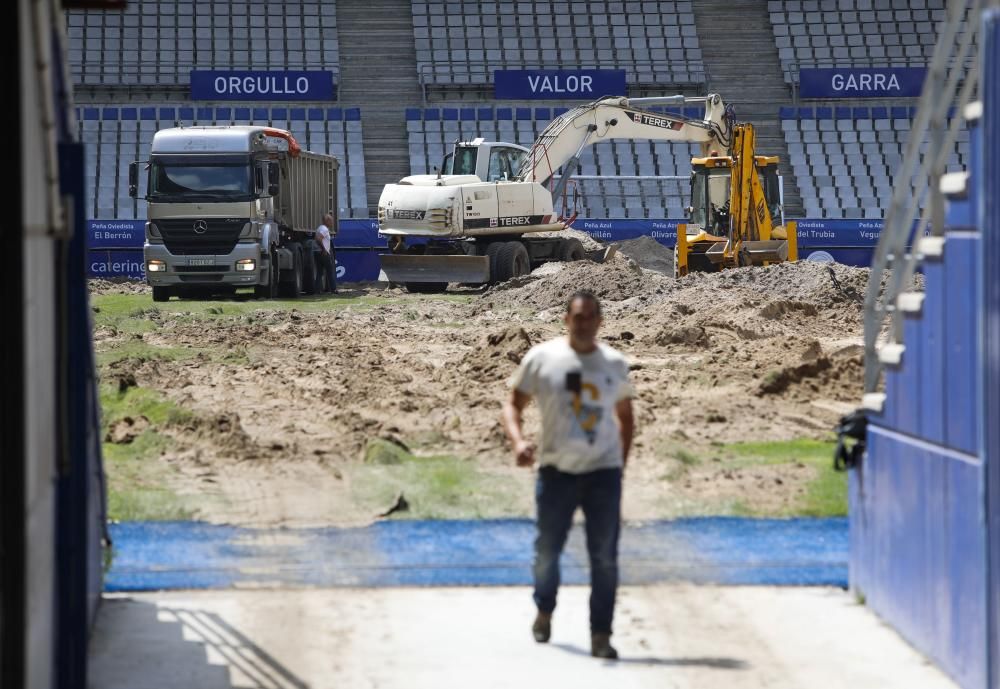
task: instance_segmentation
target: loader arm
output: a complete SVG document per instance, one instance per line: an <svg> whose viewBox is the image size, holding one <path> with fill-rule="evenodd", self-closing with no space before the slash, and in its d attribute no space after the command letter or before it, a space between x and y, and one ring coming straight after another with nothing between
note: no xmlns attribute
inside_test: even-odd
<svg viewBox="0 0 1000 689"><path fill-rule="evenodd" d="M753 126L747 123L740 123L733 127L732 163L730 195L731 203L729 248L727 246L727 255L735 257L739 256L743 243L754 241L770 241L773 230L773 222L755 164L755 132Z"/></svg>
<svg viewBox="0 0 1000 689"><path fill-rule="evenodd" d="M552 187L553 197L558 199L575 169L582 151L588 146L604 141L619 139L702 143L704 155L714 145L727 150L730 146L730 134L725 107L720 96L711 94L705 97L689 98L683 96L628 99L624 97L605 98L570 110L552 121L532 145L516 177L516 181L546 183L550 181L558 169L563 168L563 173L559 181ZM647 108L658 105L690 103L701 102L705 105L704 118L698 119L653 112Z"/></svg>

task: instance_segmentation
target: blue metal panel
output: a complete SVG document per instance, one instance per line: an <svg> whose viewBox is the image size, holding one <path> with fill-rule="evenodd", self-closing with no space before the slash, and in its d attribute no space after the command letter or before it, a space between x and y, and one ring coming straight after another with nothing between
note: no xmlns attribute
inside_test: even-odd
<svg viewBox="0 0 1000 689"><path fill-rule="evenodd" d="M901 368L898 374L898 386L897 394L890 402L896 408L895 415L896 427L902 432L918 436L921 432L920 404L922 371L919 366L922 355L922 323L918 314L905 317L903 341L905 345Z"/></svg>
<svg viewBox="0 0 1000 689"><path fill-rule="evenodd" d="M986 634L981 601L985 589L982 521L979 506L981 466L974 456L961 454L876 426L869 426L869 450L862 472L856 474L852 487L851 586L865 595L868 605L899 630L902 635L931 658L964 687L975 689L985 686L985 665L982 650Z"/></svg>
<svg viewBox="0 0 1000 689"><path fill-rule="evenodd" d="M931 442L944 443L944 431L947 420L947 405L943 404L945 385L945 368L943 351L943 339L945 324L944 316L945 302L948 292L944 277L944 265L937 260L923 264L925 280L925 293L922 314L920 370L922 394L920 400L921 436Z"/></svg>
<svg viewBox="0 0 1000 689"><path fill-rule="evenodd" d="M1000 426L997 422L1000 417L1000 196L997 192L1000 187L1000 8L983 13L981 82L984 115L980 132L973 126L971 147L976 185L973 195L980 213L983 236L981 258L982 341L983 419L983 450L986 467L985 485L988 559L988 586L986 611L989 629L987 643L989 674L987 686L1000 688ZM977 146L982 135L982 150Z"/></svg>
<svg viewBox="0 0 1000 689"><path fill-rule="evenodd" d="M977 333L979 310L974 295L977 282L979 238L972 234L949 234L946 239L945 262L945 282L948 286L950 297L947 302L945 340L946 364L945 395L948 412L948 420L945 432L946 444L969 453L978 451L977 423L978 411L978 346Z"/></svg>
<svg viewBox="0 0 1000 689"><path fill-rule="evenodd" d="M882 422L887 428L898 429L899 425L899 406L898 401L901 395L901 380L902 373L901 369L897 368L886 367L884 375L885 381L885 392L886 398L882 418Z"/></svg>

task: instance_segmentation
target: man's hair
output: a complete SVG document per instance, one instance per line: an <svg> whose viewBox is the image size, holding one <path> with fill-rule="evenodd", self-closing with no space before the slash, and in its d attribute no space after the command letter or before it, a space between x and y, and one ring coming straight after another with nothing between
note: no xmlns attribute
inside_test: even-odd
<svg viewBox="0 0 1000 689"><path fill-rule="evenodd" d="M600 301L594 293L589 290L578 290L571 295L566 304L566 313L568 314L571 310L573 303L578 300L588 300L594 303L596 310L596 314L599 318L602 314Z"/></svg>

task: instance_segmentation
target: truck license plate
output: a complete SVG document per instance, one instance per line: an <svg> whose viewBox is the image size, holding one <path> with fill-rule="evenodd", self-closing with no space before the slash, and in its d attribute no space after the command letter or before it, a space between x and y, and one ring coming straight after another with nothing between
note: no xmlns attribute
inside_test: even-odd
<svg viewBox="0 0 1000 689"><path fill-rule="evenodd" d="M188 265L193 266L209 266L214 265L214 258L190 258L188 261Z"/></svg>

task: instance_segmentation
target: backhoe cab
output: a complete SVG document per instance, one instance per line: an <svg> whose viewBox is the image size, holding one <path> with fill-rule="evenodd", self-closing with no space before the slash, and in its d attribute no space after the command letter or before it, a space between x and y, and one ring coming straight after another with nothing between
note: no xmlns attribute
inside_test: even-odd
<svg viewBox="0 0 1000 689"><path fill-rule="evenodd" d="M692 271L710 272L729 267L760 265L797 259L797 247L794 221L786 223L783 216L781 184L777 157L754 155L755 144L752 124L734 125L730 155L713 155L692 159L691 188L691 204L688 210L688 222L678 226L677 244L675 248L675 276L682 276Z"/></svg>

